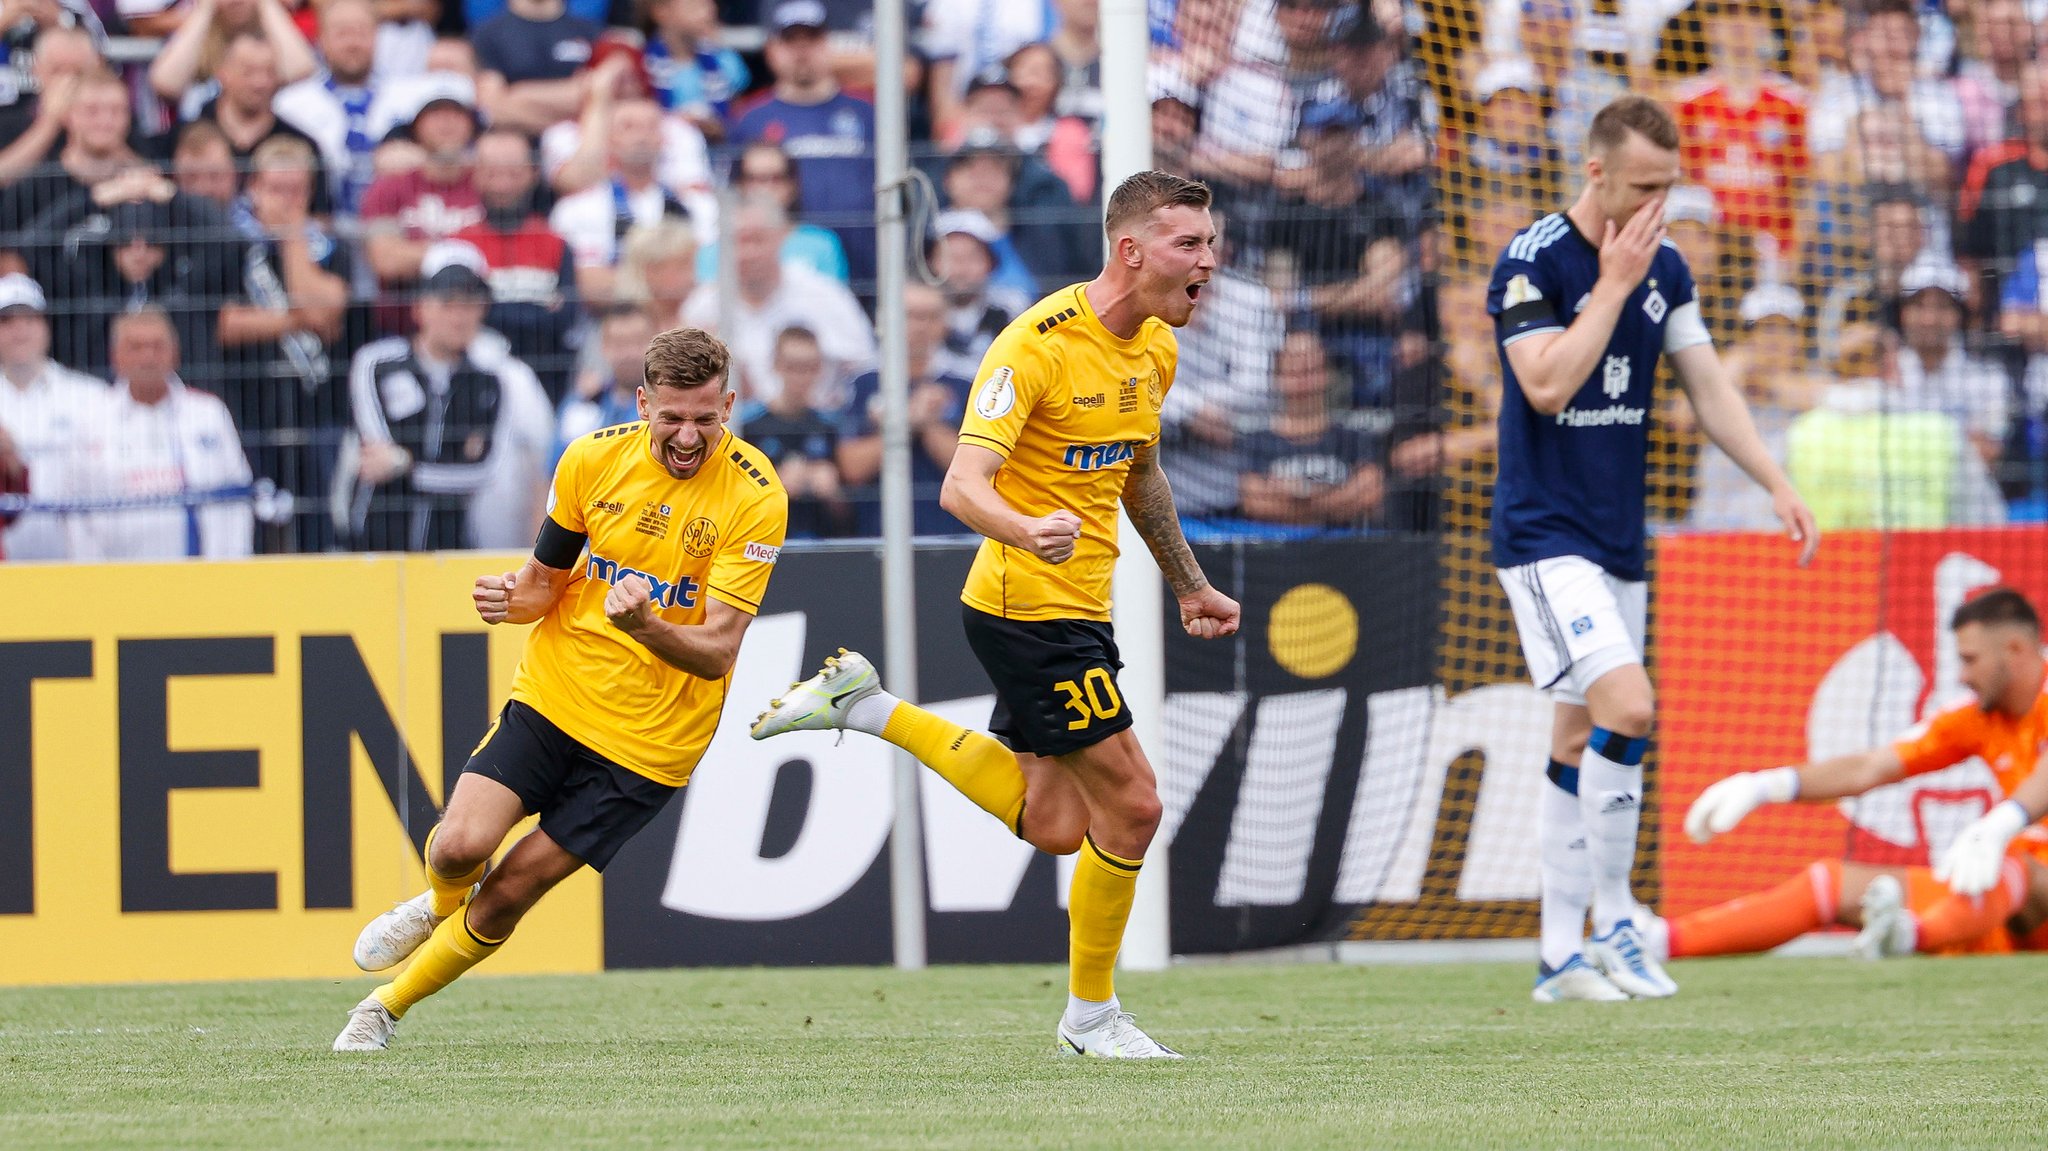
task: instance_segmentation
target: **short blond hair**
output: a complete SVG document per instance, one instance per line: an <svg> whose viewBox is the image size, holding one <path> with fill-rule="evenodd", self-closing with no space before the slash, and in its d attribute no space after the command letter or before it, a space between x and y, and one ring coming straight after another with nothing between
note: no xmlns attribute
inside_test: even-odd
<svg viewBox="0 0 2048 1151"><path fill-rule="evenodd" d="M1111 193L1106 205L1104 228L1106 237L1113 241L1119 233L1136 221L1142 220L1158 209L1168 207L1187 207L1207 209L1214 199L1206 184L1161 171L1147 170L1128 177Z"/></svg>
<svg viewBox="0 0 2048 1151"><path fill-rule="evenodd" d="M683 327L661 332L651 342L644 360L644 376L647 386L692 389L716 382L721 393L729 387L730 354L721 340L702 329Z"/></svg>

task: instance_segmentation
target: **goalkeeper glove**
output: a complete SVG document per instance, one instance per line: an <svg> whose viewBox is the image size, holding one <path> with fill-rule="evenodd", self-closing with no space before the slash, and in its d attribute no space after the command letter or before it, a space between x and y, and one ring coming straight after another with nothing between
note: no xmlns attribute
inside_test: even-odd
<svg viewBox="0 0 2048 1151"><path fill-rule="evenodd" d="M1996 884L2010 841L2032 821L2020 803L2008 800L1994 806L1968 826L1951 844L1934 867L1935 878L1944 883L1955 893L1970 896L1981 895Z"/></svg>
<svg viewBox="0 0 2048 1151"><path fill-rule="evenodd" d="M1789 802L1797 797L1799 790L1798 768L1788 766L1757 772L1740 773L1721 780L1707 788L1693 803L1687 814L1684 826L1689 837L1702 844L1732 829L1751 812L1763 804Z"/></svg>

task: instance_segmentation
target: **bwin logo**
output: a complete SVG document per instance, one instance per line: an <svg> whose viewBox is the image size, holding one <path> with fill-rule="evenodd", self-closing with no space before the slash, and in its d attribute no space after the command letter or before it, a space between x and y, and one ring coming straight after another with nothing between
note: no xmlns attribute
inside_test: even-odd
<svg viewBox="0 0 2048 1151"><path fill-rule="evenodd" d="M1120 441L1099 445L1068 445L1063 459L1067 466L1081 470L1097 470L1133 460L1136 441Z"/></svg>
<svg viewBox="0 0 2048 1151"><path fill-rule="evenodd" d="M700 585L691 577L681 576L671 582L635 568L622 566L593 552L587 562L586 573L589 578L610 585L615 585L628 576L639 576L650 583L650 600L656 608L684 607L689 608L697 607Z"/></svg>

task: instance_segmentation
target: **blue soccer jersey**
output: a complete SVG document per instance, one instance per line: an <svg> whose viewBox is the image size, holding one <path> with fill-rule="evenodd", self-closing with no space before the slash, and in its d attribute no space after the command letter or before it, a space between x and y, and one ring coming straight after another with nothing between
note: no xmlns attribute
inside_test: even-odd
<svg viewBox="0 0 2048 1151"><path fill-rule="evenodd" d="M1498 472L1493 505L1492 544L1496 566L1509 567L1562 556L1586 557L1621 580L1645 579L1645 477L1650 413L1659 356L1709 339L1698 318L1694 281L1683 255L1666 240L1622 311L1603 356L1562 413L1544 416L1529 403L1507 358L1507 348L1521 338L1564 331L1583 308L1599 276L1599 252L1564 213L1546 215L1514 238L1498 261L1489 286L1488 311L1494 318L1505 390L1499 416Z"/></svg>

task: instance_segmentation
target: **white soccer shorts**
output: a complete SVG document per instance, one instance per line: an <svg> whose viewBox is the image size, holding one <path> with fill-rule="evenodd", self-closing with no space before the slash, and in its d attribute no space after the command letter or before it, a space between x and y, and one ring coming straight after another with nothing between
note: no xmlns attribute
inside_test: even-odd
<svg viewBox="0 0 2048 1151"><path fill-rule="evenodd" d="M1541 689L1550 691L1558 702L1583 706L1587 689L1601 677L1620 667L1642 663L1646 632L1647 584L1618 579L1588 559L1573 556L1553 558L1498 570L1498 576L1508 596L1532 680Z"/></svg>

